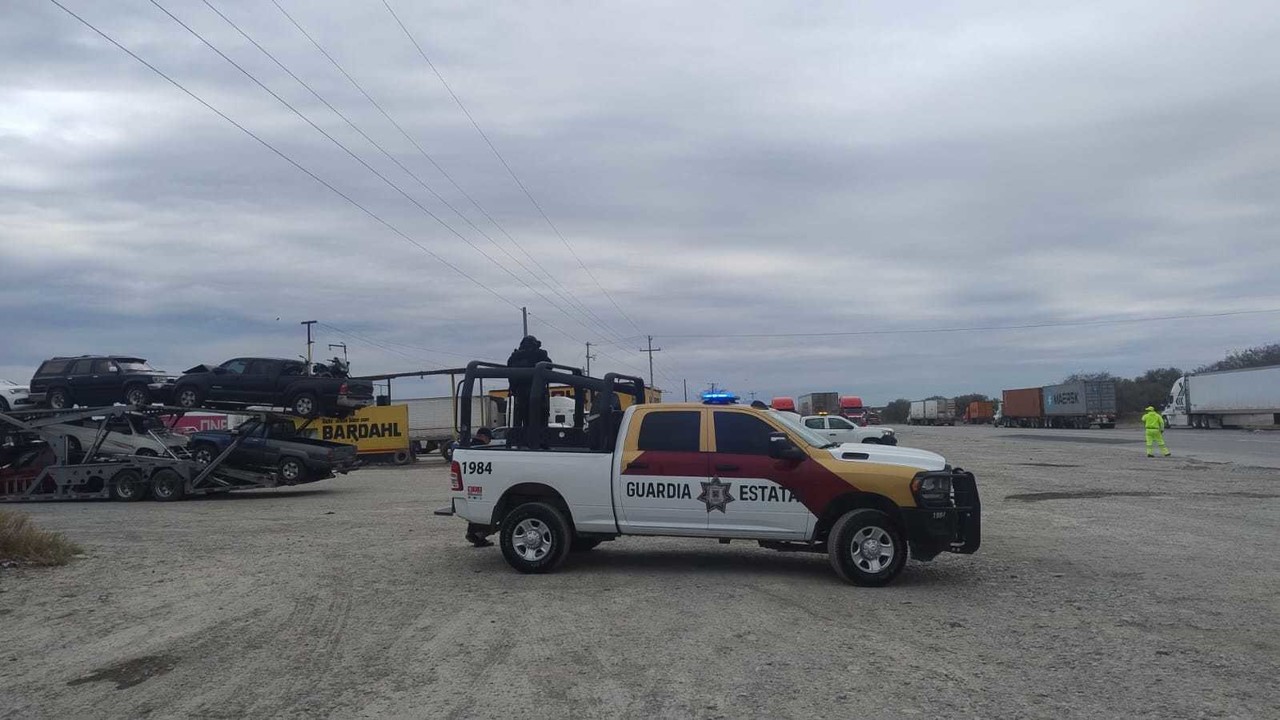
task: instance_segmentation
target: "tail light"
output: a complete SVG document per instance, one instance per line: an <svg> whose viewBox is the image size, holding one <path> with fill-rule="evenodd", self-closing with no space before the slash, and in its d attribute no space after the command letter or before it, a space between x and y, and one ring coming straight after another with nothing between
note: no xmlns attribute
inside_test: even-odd
<svg viewBox="0 0 1280 720"><path fill-rule="evenodd" d="M344 382L340 386L338 392L339 395L347 395L349 392L348 384Z"/></svg>
<svg viewBox="0 0 1280 720"><path fill-rule="evenodd" d="M451 490L456 491L460 491L463 489L461 468L459 462L455 461L451 463L450 472L450 480Z"/></svg>

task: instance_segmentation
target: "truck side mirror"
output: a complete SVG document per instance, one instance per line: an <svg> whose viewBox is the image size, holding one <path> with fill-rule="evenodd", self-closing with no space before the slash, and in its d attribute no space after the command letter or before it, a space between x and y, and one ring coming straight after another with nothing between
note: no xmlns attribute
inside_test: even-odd
<svg viewBox="0 0 1280 720"><path fill-rule="evenodd" d="M769 438L769 457L774 459L799 461L805 457L805 453L798 447L794 444L787 434L783 432L771 432Z"/></svg>

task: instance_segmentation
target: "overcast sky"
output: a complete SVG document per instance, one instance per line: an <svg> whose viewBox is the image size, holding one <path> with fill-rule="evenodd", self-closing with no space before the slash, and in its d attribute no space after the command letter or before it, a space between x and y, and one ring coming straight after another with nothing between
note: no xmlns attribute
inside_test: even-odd
<svg viewBox="0 0 1280 720"><path fill-rule="evenodd" d="M1270 2L858 3L447 3L389 0L416 40L557 229L539 214L380 0L279 2L408 135L402 134L270 1L158 0L166 8L384 177L380 178L146 0L62 0L68 7L397 230L381 224L45 0L6 2L0 27L0 375L25 383L41 360L57 354L136 353L171 371L239 355L295 356L305 351L302 320L317 319L318 354L345 341L357 374L458 366L473 358L504 360L520 338L520 305L555 361L581 364L587 341L600 345L593 369L648 373L643 335L654 334L659 385L679 395L681 380L767 396L836 389L874 402L1052 383L1080 369L1135 374L1152 366L1205 364L1234 349L1280 340L1280 313L1040 329L815 337L727 338L709 335L891 331L1203 314L1280 308L1280 137L1280 17ZM395 159L395 163L218 16L221 11ZM444 384L396 388L412 394L444 393Z"/></svg>

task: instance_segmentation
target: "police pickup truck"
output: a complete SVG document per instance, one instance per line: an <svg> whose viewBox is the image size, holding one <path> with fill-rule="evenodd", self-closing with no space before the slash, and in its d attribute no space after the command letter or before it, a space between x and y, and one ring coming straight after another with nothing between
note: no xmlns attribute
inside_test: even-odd
<svg viewBox="0 0 1280 720"><path fill-rule="evenodd" d="M643 380L612 374L601 380L559 371L545 363L534 371L531 418L539 417L539 386L551 381L578 387L593 405L608 408L585 418L585 400L579 400L573 428L514 428L505 446L462 446L456 450L451 467L451 504L436 514L457 516L469 522L468 537L498 533L501 551L512 568L525 573L549 572L561 564L571 550L586 550L625 534L754 540L774 550L825 552L838 576L857 585L877 586L889 583L901 572L908 556L929 561L941 552L974 553L980 544L980 504L973 474L949 466L941 456L923 450L867 444L836 444L804 427L791 414L731 404L635 404L621 412L615 399L625 392L643 400ZM462 389L469 394L474 379L504 376L494 367L471 363ZM469 429L463 401L463 428Z"/></svg>

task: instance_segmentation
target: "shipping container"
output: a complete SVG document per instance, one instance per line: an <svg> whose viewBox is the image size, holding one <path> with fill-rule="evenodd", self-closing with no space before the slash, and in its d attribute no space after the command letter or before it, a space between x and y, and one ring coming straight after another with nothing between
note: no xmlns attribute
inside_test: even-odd
<svg viewBox="0 0 1280 720"><path fill-rule="evenodd" d="M1003 391L1001 408L1002 422L1005 426L1032 427L1042 427L1043 420L1042 388L1038 387L1033 388L1011 389Z"/></svg>
<svg viewBox="0 0 1280 720"><path fill-rule="evenodd" d="M930 399L919 401L912 401L909 411L908 422L914 425L955 425L955 399Z"/></svg>
<svg viewBox="0 0 1280 720"><path fill-rule="evenodd" d="M1105 428L1114 427L1117 413L1116 385L1115 381L1078 381L1059 385L1047 386L1042 389L1042 405L1046 426L1057 428L1086 428L1096 425Z"/></svg>
<svg viewBox="0 0 1280 720"><path fill-rule="evenodd" d="M800 396L797 402L799 414L803 416L830 414L838 414L840 409L839 398L839 392L819 392Z"/></svg>
<svg viewBox="0 0 1280 720"><path fill-rule="evenodd" d="M969 424L983 424L992 422L994 415L994 403L989 401L971 401L967 407L964 414L964 421Z"/></svg>
<svg viewBox="0 0 1280 720"><path fill-rule="evenodd" d="M1171 427L1213 428L1239 426L1280 426L1280 365L1258 368L1191 374L1175 380L1163 414Z"/></svg>

